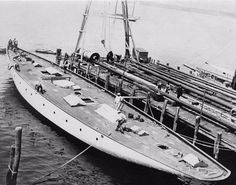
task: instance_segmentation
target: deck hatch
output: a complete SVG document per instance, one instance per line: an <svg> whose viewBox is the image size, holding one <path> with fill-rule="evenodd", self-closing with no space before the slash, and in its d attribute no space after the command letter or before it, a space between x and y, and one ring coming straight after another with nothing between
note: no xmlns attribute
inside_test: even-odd
<svg viewBox="0 0 236 185"><path fill-rule="evenodd" d="M94 103L95 102L92 98L88 97L81 97L81 98L86 104L89 103Z"/></svg>
<svg viewBox="0 0 236 185"><path fill-rule="evenodd" d="M164 150L170 149L169 148L169 147L165 145L157 145L158 147Z"/></svg>

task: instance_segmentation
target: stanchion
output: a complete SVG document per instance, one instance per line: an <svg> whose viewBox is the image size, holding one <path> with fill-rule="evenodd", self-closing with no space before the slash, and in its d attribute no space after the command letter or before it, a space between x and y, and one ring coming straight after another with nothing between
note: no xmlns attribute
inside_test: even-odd
<svg viewBox="0 0 236 185"><path fill-rule="evenodd" d="M165 100L163 106L160 118L160 122L162 123L164 118L164 114L165 114L168 101L169 100Z"/></svg>
<svg viewBox="0 0 236 185"><path fill-rule="evenodd" d="M177 127L177 122L179 118L179 115L180 107L177 107L175 116L173 126L173 131L175 131L176 133Z"/></svg>

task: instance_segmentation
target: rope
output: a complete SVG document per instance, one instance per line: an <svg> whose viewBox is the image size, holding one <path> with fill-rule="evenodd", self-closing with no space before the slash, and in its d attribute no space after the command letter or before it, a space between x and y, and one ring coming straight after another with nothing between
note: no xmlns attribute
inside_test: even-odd
<svg viewBox="0 0 236 185"><path fill-rule="evenodd" d="M12 175L15 174L19 173L18 172L14 172L12 168L11 169L10 165L8 165L8 168Z"/></svg>
<svg viewBox="0 0 236 185"><path fill-rule="evenodd" d="M210 148L214 148L214 144L213 144L209 142L207 142L200 140L197 139L196 141L196 145L197 143L198 145ZM222 144L220 147L219 145L219 149L221 150L228 151L232 151L232 150L228 148L223 146ZM191 142L193 141L193 138L180 134L182 136L186 139Z"/></svg>
<svg viewBox="0 0 236 185"><path fill-rule="evenodd" d="M88 147L81 152L65 163L61 165L57 168L46 174L37 179L33 182L30 184L33 185L42 183L42 179L43 179L48 176L54 173L68 164L81 155L93 146L94 145L89 145Z"/></svg>

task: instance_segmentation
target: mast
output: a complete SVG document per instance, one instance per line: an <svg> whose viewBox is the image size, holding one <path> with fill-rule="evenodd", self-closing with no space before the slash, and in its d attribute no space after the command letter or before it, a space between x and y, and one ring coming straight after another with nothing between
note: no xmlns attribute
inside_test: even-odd
<svg viewBox="0 0 236 185"><path fill-rule="evenodd" d="M125 57L126 59L130 58L130 46L129 37L131 37L132 42L133 46L134 54L137 59L138 62L140 60L137 57L136 49L134 40L132 34L131 29L129 23L130 19L129 21L128 7L127 2L126 0L124 1L122 1L122 9L124 25L125 35ZM134 7L133 10L132 15L134 12Z"/></svg>
<svg viewBox="0 0 236 185"><path fill-rule="evenodd" d="M122 7L123 19L124 23L125 37L125 58L130 58L130 49L129 51L130 47L129 38L130 36L129 31L130 33L129 23L128 10L127 1L125 0L126 1L122 1Z"/></svg>
<svg viewBox="0 0 236 185"><path fill-rule="evenodd" d="M85 28L89 13L92 0L90 0L87 5L85 11L83 15L83 19L79 33L79 34L76 45L75 50L75 54L80 46L81 41L84 31L85 33Z"/></svg>

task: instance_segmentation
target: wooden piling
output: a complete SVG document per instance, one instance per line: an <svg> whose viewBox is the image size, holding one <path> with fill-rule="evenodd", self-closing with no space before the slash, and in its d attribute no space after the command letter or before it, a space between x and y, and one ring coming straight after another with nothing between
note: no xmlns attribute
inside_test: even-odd
<svg viewBox="0 0 236 185"><path fill-rule="evenodd" d="M15 145L13 145L11 146L10 155L10 160L8 166L8 170L6 178L6 185L12 185L11 181L12 175L13 170L12 169L14 161L15 155Z"/></svg>
<svg viewBox="0 0 236 185"><path fill-rule="evenodd" d="M9 185L16 185L17 183L17 177L20 160L21 154L21 144L22 132L22 128L20 127L16 127L15 132L16 132L15 141L15 146L12 146L11 148L10 157L9 168L6 179L6 184Z"/></svg>
<svg viewBox="0 0 236 185"><path fill-rule="evenodd" d="M148 93L147 96L145 105L144 110L144 112L148 113L148 109L150 104L150 93Z"/></svg>
<svg viewBox="0 0 236 185"><path fill-rule="evenodd" d="M122 79L120 82L119 80L118 87L118 92L121 93L122 93L123 81Z"/></svg>
<svg viewBox="0 0 236 185"><path fill-rule="evenodd" d="M104 88L108 90L109 85L110 81L110 73L108 72L106 76L105 86L106 87Z"/></svg>
<svg viewBox="0 0 236 185"><path fill-rule="evenodd" d="M86 78L89 78L90 68L90 63L88 63L87 65L86 72L85 76L86 74Z"/></svg>
<svg viewBox="0 0 236 185"><path fill-rule="evenodd" d="M217 161L219 152L219 148L221 141L222 137L222 133L220 131L219 133L218 131L217 136L214 143L214 147L213 154L215 159L216 159Z"/></svg>
<svg viewBox="0 0 236 185"><path fill-rule="evenodd" d="M100 72L100 67L98 66L97 65L95 78L95 83L98 83L98 80Z"/></svg>
<svg viewBox="0 0 236 185"><path fill-rule="evenodd" d="M179 118L179 115L180 107L177 107L175 116L173 126L173 131L175 131L176 133L177 127L177 122Z"/></svg>
<svg viewBox="0 0 236 185"><path fill-rule="evenodd" d="M131 92L130 96L135 96L136 92L136 90L137 89L133 88L132 93ZM130 98L129 101L132 105L133 103L133 98Z"/></svg>
<svg viewBox="0 0 236 185"><path fill-rule="evenodd" d="M195 145L197 139L197 135L199 128L200 120L200 116L196 116L195 125L194 134L193 141L193 145Z"/></svg>
<svg viewBox="0 0 236 185"><path fill-rule="evenodd" d="M160 118L160 122L162 123L163 122L164 114L165 114L168 101L169 100L165 100L163 106Z"/></svg>

